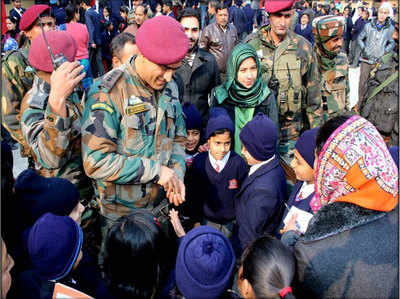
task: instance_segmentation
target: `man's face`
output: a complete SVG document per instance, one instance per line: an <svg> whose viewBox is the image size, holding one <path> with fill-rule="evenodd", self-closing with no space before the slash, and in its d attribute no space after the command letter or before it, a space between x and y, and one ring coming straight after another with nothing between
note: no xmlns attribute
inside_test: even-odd
<svg viewBox="0 0 400 299"><path fill-rule="evenodd" d="M341 35L339 36L337 36L330 39L324 44L327 50L332 52L339 53L339 52L343 45L343 36Z"/></svg>
<svg viewBox="0 0 400 299"><path fill-rule="evenodd" d="M270 14L269 18L271 29L278 37L285 37L289 30L292 17L293 13L293 9L288 11L284 11L271 14Z"/></svg>
<svg viewBox="0 0 400 299"><path fill-rule="evenodd" d="M226 7L225 9L221 9L216 12L216 23L221 26L223 27L227 26L228 22L228 18L229 14L228 15L228 10Z"/></svg>
<svg viewBox="0 0 400 299"><path fill-rule="evenodd" d="M215 9L209 2L208 7L208 13L211 15L215 14Z"/></svg>
<svg viewBox="0 0 400 299"><path fill-rule="evenodd" d="M385 9L379 9L378 12L378 17L377 15L378 21L378 22L383 23L389 15L389 10Z"/></svg>
<svg viewBox="0 0 400 299"><path fill-rule="evenodd" d="M34 24L30 30L26 32L26 36L32 41L35 37L42 33L40 25L40 22L43 24L43 28L45 32L52 30L55 30L55 22L54 18L47 16L45 16L40 18L40 21L38 20L36 20Z"/></svg>
<svg viewBox="0 0 400 299"><path fill-rule="evenodd" d="M140 76L152 89L157 90L161 90L165 87L166 83L170 81L175 72L181 65L181 61L177 63L173 64L165 65L159 65L152 62L142 55L139 55L139 60L137 64L136 63L136 68Z"/></svg>
<svg viewBox="0 0 400 299"><path fill-rule="evenodd" d="M195 17L183 17L180 22L183 27L185 31L186 36L188 37L190 42L189 51L192 51L193 49L197 44L200 34L199 23L197 18Z"/></svg>
<svg viewBox="0 0 400 299"><path fill-rule="evenodd" d="M17 0L13 2L15 8L19 8L17 9L21 8L21 1L19 0Z"/></svg>
<svg viewBox="0 0 400 299"><path fill-rule="evenodd" d="M170 11L169 6L164 4L162 7L162 10L164 14L168 14Z"/></svg>
<svg viewBox="0 0 400 299"><path fill-rule="evenodd" d="M369 17L368 13L365 9L362 13L362 18L365 20L367 20Z"/></svg>
<svg viewBox="0 0 400 299"><path fill-rule="evenodd" d="M344 16L346 17L349 16L349 8L345 8L343 14L344 12Z"/></svg>
<svg viewBox="0 0 400 299"><path fill-rule="evenodd" d="M146 9L142 6L137 6L135 10L135 20L138 25L141 25L146 20L147 16L144 12L145 10Z"/></svg>
<svg viewBox="0 0 400 299"><path fill-rule="evenodd" d="M225 132L222 134L216 134L216 135L209 138L208 143L209 147L209 151L212 156L215 160L222 160L226 154L230 151L231 143L231 137L229 132Z"/></svg>

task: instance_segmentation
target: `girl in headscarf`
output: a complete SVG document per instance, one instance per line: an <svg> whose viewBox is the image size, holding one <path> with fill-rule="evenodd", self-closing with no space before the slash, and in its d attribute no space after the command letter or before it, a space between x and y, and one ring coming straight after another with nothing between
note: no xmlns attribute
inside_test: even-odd
<svg viewBox="0 0 400 299"><path fill-rule="evenodd" d="M298 268L298 294L307 294L306 298L392 298L398 295L398 170L380 134L372 124L358 115L352 116L339 116L331 119L324 124L319 131L316 140L315 195L310 204L315 215L311 219L306 232L296 241L295 250Z"/></svg>
<svg viewBox="0 0 400 299"><path fill-rule="evenodd" d="M260 112L266 115L272 120L279 131L278 113L276 100L274 96L263 79L262 79L260 62L255 49L250 44L238 44L233 50L229 58L227 68L227 79L223 84L215 88L212 92L211 107L223 107L227 111L229 116L235 125L234 143L234 149L236 153L241 154L241 143L239 137L240 132L244 125Z"/></svg>

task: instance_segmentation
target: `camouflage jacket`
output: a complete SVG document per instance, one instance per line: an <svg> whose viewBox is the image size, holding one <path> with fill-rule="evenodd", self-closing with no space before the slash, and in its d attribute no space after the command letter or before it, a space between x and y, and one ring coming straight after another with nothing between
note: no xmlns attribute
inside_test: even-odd
<svg viewBox="0 0 400 299"><path fill-rule="evenodd" d="M2 59L2 124L10 133L13 138L21 144L24 145L24 139L21 131L19 115L21 102L25 94L31 89L33 81L33 72L29 71L28 54L30 43L28 42L20 49L6 54ZM27 151L25 148L25 155Z"/></svg>
<svg viewBox="0 0 400 299"><path fill-rule="evenodd" d="M178 90L175 82L171 81L161 92L150 89L138 75L134 66L135 56L129 62L105 75L101 80L97 80L89 91L84 109L82 131L82 150L85 170L88 176L95 180L96 191L102 214L112 219L128 213L135 208L151 208L156 197L154 190L159 186L154 183L159 178L161 164L174 169L178 177L183 181L185 169L185 158L184 143L186 139L185 125L181 106L178 99Z"/></svg>
<svg viewBox="0 0 400 299"><path fill-rule="evenodd" d="M311 44L304 38L296 34L290 30L284 40L276 48L269 34L270 27L267 25L260 28L255 37L248 42L254 46L259 56L264 80L269 83L273 73L276 78L279 82L279 87L276 94L281 132L279 151L282 157L286 157L289 164L293 154L294 143L303 130L320 125L321 118L322 114L321 109L321 99L320 80L318 72L318 65Z"/></svg>
<svg viewBox="0 0 400 299"><path fill-rule="evenodd" d="M24 96L21 106L21 128L24 139L29 147L30 153L34 160L36 170L42 175L46 177L61 177L67 179L77 186L81 195L81 199L90 199L93 193L90 179L85 174L83 169L81 151L81 115L82 107L77 95L73 93L67 100L67 117L65 118L53 113L47 102L50 90L50 85L35 75L32 89Z"/></svg>
<svg viewBox="0 0 400 299"><path fill-rule="evenodd" d="M346 53L341 52L332 59L329 59L322 54L320 49L315 45L315 52L317 57L321 82L322 103L323 117L325 122L329 118L336 116L342 113L342 112L350 110L349 103L349 93L350 93L348 77L348 62Z"/></svg>

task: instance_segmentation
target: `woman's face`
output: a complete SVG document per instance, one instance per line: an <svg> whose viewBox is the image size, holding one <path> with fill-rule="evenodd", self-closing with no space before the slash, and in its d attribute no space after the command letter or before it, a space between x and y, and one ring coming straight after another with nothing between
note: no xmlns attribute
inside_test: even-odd
<svg viewBox="0 0 400 299"><path fill-rule="evenodd" d="M200 131L196 129L190 129L188 130L187 131L186 151L193 151L199 143L200 139Z"/></svg>
<svg viewBox="0 0 400 299"><path fill-rule="evenodd" d="M251 57L250 57L246 59L240 64L237 74L237 81L239 82L245 87L249 89L253 86L257 78L257 67L255 59Z"/></svg>
<svg viewBox="0 0 400 299"><path fill-rule="evenodd" d="M14 30L16 28L16 24L14 24L11 20L7 19L6 22L7 27L8 31Z"/></svg>
<svg viewBox="0 0 400 299"><path fill-rule="evenodd" d="M301 20L300 20L302 25L305 25L309 23L309 19L308 15L304 14L303 14L301 18Z"/></svg>
<svg viewBox="0 0 400 299"><path fill-rule="evenodd" d="M159 4L157 4L156 8L156 12L161 12L162 8L163 7Z"/></svg>
<svg viewBox="0 0 400 299"><path fill-rule="evenodd" d="M7 252L7 250L4 242L2 239L2 293L2 297L1 298L5 299L8 292L11 286L12 279L11 278L10 272L13 266L14 266L14 262L12 258Z"/></svg>

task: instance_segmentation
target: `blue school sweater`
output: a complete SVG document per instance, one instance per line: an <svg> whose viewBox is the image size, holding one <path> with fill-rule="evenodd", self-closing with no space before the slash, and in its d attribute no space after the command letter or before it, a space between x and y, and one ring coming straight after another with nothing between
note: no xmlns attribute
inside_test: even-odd
<svg viewBox="0 0 400 299"><path fill-rule="evenodd" d="M202 153L196 156L191 167L190 172L191 180L187 187L187 194L188 200L197 206L202 206L202 210L197 212L202 214L201 216L206 218L211 221L222 224L225 224L235 219L235 197L248 173L248 167L244 160L238 155L231 150L230 156L225 166L222 171L218 173L212 166L209 159L208 152Z"/></svg>

